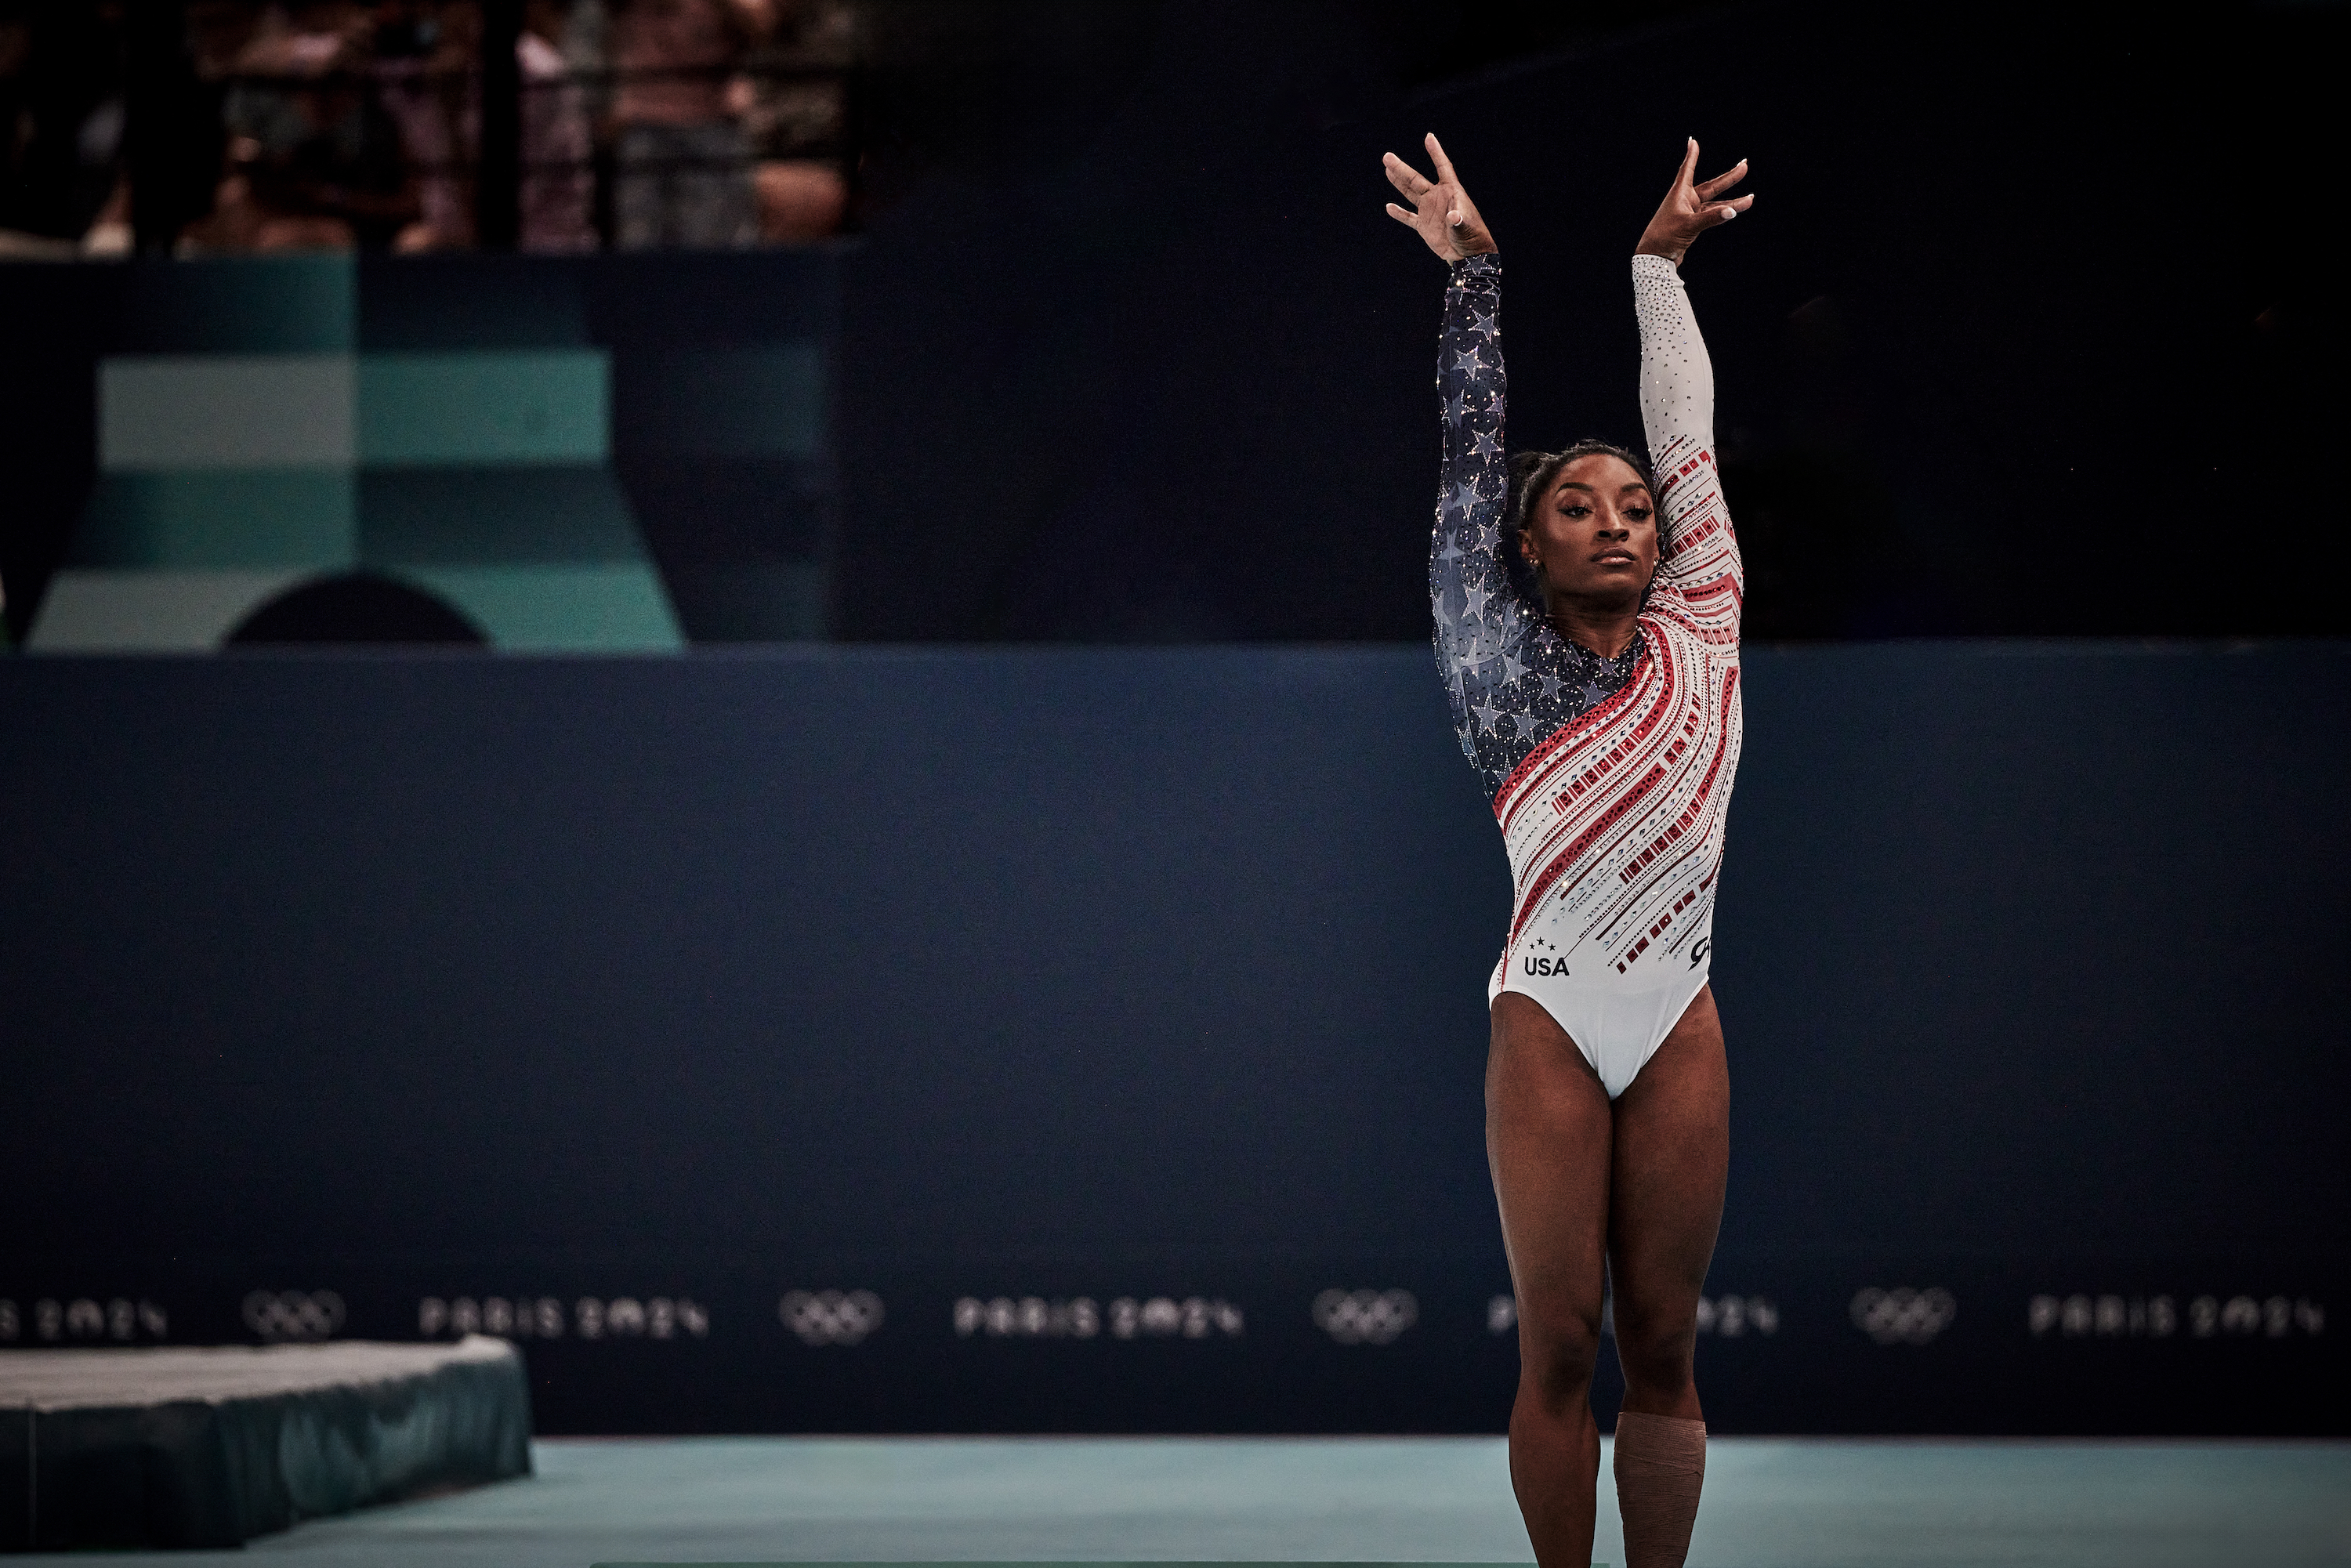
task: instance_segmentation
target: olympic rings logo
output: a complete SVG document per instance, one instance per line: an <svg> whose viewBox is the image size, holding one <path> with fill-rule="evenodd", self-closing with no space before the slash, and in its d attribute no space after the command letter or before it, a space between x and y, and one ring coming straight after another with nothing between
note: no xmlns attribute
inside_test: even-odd
<svg viewBox="0 0 2351 1568"><path fill-rule="evenodd" d="M1750 1331L1764 1337L1776 1334L1781 1320L1779 1307L1771 1299L1760 1296L1726 1295L1712 1299L1701 1296L1696 1304L1696 1332L1729 1338L1741 1337Z"/></svg>
<svg viewBox="0 0 2351 1568"><path fill-rule="evenodd" d="M793 1291L780 1298L778 1318L801 1342L811 1346L858 1344L881 1326L884 1317L883 1301L870 1290L845 1291L828 1290L815 1292Z"/></svg>
<svg viewBox="0 0 2351 1568"><path fill-rule="evenodd" d="M1333 1289L1323 1291L1314 1299L1311 1310L1312 1321L1339 1344L1390 1344L1417 1322L1417 1302L1412 1292L1403 1290L1346 1291Z"/></svg>
<svg viewBox="0 0 2351 1568"><path fill-rule="evenodd" d="M1938 1286L1919 1291L1904 1286L1888 1291L1872 1287L1857 1292L1849 1309L1854 1324L1881 1346L1900 1343L1925 1344L1937 1337L1956 1319L1956 1300L1950 1291Z"/></svg>
<svg viewBox="0 0 2351 1568"><path fill-rule="evenodd" d="M346 1322L346 1304L333 1291L274 1292L257 1290L249 1293L243 1301L242 1315L245 1324L266 1343L312 1341L330 1338Z"/></svg>

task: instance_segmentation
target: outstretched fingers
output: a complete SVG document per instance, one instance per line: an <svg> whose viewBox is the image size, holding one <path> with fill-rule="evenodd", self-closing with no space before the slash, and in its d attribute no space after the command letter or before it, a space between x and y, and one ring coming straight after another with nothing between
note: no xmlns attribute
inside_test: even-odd
<svg viewBox="0 0 2351 1568"><path fill-rule="evenodd" d="M1426 134L1426 144L1432 157L1434 166L1441 182L1449 184L1458 184L1456 172L1435 133L1431 132Z"/></svg>
<svg viewBox="0 0 2351 1568"><path fill-rule="evenodd" d="M1745 176L1748 167L1747 161L1742 159L1725 172L1698 184L1694 188L1695 194L1704 200L1711 201L1722 192L1735 185Z"/></svg>
<svg viewBox="0 0 2351 1568"><path fill-rule="evenodd" d="M1440 142L1433 133L1426 137L1426 146L1437 173L1433 181L1393 153L1383 154L1383 172L1409 206L1387 205L1388 215L1413 226L1434 253L1449 263L1495 249L1493 240L1460 183Z"/></svg>
<svg viewBox="0 0 2351 1568"><path fill-rule="evenodd" d="M1751 193L1732 201L1715 203L1701 208L1697 214L1699 222L1706 226L1716 226L1735 217L1750 206L1754 199Z"/></svg>
<svg viewBox="0 0 2351 1568"><path fill-rule="evenodd" d="M1637 246L1639 253L1656 256L1679 266L1696 235L1731 220L1750 207L1752 194L1726 199L1724 194L1746 176L1749 165L1743 159L1723 172L1701 183L1693 183L1701 148L1694 137L1686 139L1684 154L1674 180Z"/></svg>
<svg viewBox="0 0 2351 1568"><path fill-rule="evenodd" d="M1384 154L1383 163L1387 179L1401 193L1416 202L1434 187L1434 183L1423 176L1393 152Z"/></svg>

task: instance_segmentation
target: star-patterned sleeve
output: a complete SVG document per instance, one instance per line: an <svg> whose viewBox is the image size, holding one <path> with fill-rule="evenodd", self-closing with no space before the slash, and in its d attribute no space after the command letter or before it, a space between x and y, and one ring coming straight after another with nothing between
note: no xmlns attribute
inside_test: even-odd
<svg viewBox="0 0 2351 1568"><path fill-rule="evenodd" d="M1507 711L1502 690L1525 674L1524 650L1534 625L1500 560L1502 510L1509 494L1504 437L1506 382L1499 339L1499 257L1489 254L1456 262L1446 295L1437 379L1442 403L1443 466L1432 539L1429 579L1437 656L1465 753L1487 773L1494 763L1479 755L1531 726L1527 716Z"/></svg>
<svg viewBox="0 0 2351 1568"><path fill-rule="evenodd" d="M1665 550L1648 604L1652 612L1675 618L1708 643L1737 645L1743 596L1743 568L1718 475L1712 429L1714 389L1711 365L1677 270L1665 258L1638 254L1631 263L1641 346L1640 401L1652 466L1659 486Z"/></svg>

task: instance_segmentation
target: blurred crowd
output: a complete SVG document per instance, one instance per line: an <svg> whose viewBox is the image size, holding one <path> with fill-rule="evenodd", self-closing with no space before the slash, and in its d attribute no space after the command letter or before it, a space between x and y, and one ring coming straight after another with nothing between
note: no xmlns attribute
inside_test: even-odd
<svg viewBox="0 0 2351 1568"><path fill-rule="evenodd" d="M805 241L838 232L847 216L853 155L851 99L859 34L855 0L526 0L515 58L521 80L519 246L538 253L661 247L728 248ZM413 255L475 245L482 96L482 0L188 0L173 158L195 188L172 248L184 255L353 248ZM125 158L131 74L125 69L125 16L142 0L0 0L0 127L10 131L0 183L0 255L121 254L131 247L131 162Z"/></svg>

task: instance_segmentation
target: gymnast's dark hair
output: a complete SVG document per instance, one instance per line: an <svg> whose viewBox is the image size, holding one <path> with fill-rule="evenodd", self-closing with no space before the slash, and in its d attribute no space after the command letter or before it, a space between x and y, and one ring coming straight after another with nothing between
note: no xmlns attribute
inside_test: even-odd
<svg viewBox="0 0 2351 1568"><path fill-rule="evenodd" d="M1656 504L1656 484L1646 459L1629 449L1602 440L1587 438L1558 452L1523 451L1510 455L1507 464L1510 481L1504 515L1500 553L1513 586L1524 596L1540 602L1540 586L1518 540L1531 520L1534 506L1566 465L1579 458L1596 455L1612 456L1628 465L1649 490L1653 507ZM1661 570L1667 554L1662 527L1658 538L1658 563Z"/></svg>

